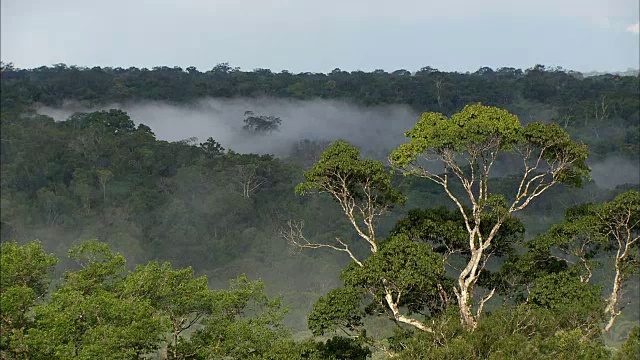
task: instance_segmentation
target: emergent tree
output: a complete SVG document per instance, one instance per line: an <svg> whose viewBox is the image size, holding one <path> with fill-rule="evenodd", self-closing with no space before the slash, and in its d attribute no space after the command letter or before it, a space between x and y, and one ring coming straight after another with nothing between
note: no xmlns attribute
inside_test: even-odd
<svg viewBox="0 0 640 360"><path fill-rule="evenodd" d="M473 314L473 303L475 286L489 259L494 239L505 221L512 215L528 206L531 201L559 182L580 187L583 179L588 177L589 169L585 162L588 152L585 145L572 141L567 133L558 125L535 122L522 126L517 116L501 109L476 104L467 106L461 111L448 118L440 113L424 113L414 128L404 134L411 140L393 151L389 159L392 164L407 175L416 175L430 180L441 186L461 213L468 236L468 262L460 272L454 290L460 311L461 320L467 328L475 328L485 302L493 296L495 288L479 300L477 311ZM523 167L515 194L508 202L504 195L492 193L489 187L491 170L499 156L504 153L516 155L522 160ZM439 161L443 166L442 172L437 172L425 166L426 161ZM493 223L488 228L481 223L487 220L487 213ZM453 182L459 182L463 191L456 191Z"/></svg>
<svg viewBox="0 0 640 360"><path fill-rule="evenodd" d="M388 210L396 204L402 204L406 198L391 186L391 173L386 170L381 162L368 159L362 159L359 150L345 141L336 141L325 150L320 159L313 167L304 173L306 181L296 187L297 194L305 194L312 191L329 194L341 207L348 220L359 236L368 245L371 255L365 260L359 259L344 239L336 238L336 244L316 243L307 239L303 233L301 224L289 222L289 227L282 232L282 236L295 246L302 248L328 248L347 253L353 262L343 276L348 287L364 290L373 297L374 303L390 313L391 318L398 322L406 324L424 331L433 331L430 327L421 320L411 317L401 309L406 296L414 282L424 283L423 279L417 280L410 274L411 279L403 278L396 270L406 266L404 257L415 258L424 258L416 255L430 253L430 249L417 246L406 248L406 239L391 240L381 246L375 232L376 221ZM433 268L432 261L427 261L421 269Z"/></svg>

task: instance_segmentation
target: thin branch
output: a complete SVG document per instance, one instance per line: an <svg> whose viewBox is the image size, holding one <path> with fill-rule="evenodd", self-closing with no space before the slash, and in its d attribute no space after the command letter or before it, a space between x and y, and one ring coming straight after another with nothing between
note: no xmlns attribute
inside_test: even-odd
<svg viewBox="0 0 640 360"><path fill-rule="evenodd" d="M476 318L479 318L483 310L483 308L486 302L494 295L496 288L493 288L489 294L481 299L479 303L479 306L476 314Z"/></svg>
<svg viewBox="0 0 640 360"><path fill-rule="evenodd" d="M336 237L335 240L339 243L340 247L331 244L315 243L309 241L303 233L304 222L294 222L290 220L287 223L289 229L280 229L280 236L286 240L292 245L299 248L317 249L318 248L329 248L337 251L346 252L355 263L362 267L363 263L357 259L346 243Z"/></svg>

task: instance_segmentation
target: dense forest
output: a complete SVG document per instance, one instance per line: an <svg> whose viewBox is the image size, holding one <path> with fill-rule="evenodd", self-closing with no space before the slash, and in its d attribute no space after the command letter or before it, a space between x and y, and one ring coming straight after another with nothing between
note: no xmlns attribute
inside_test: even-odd
<svg viewBox="0 0 640 360"><path fill-rule="evenodd" d="M636 359L639 351L640 283L638 279L640 222L640 85L638 76L602 75L585 77L580 73L538 65L526 70L482 68L473 73L450 73L427 67L418 71L301 73L241 70L222 63L203 73L195 68L83 68L61 64L24 70L2 63L0 128L1 192L0 198L1 286L0 358L48 359L95 358L132 359L356 359L396 357L402 359ZM351 121L364 128L381 121L390 126L363 139L353 132L325 132L316 136L282 139L288 128L306 126L311 122L245 107L236 114L234 139L260 145L276 142L287 151L236 152L237 143L221 141L222 133L194 133L181 140L157 137L154 128L126 112L134 104L163 104L189 110L207 99L243 100L242 105L286 101L286 106L306 109L308 103L332 113L339 104L364 115L336 120L332 127ZM418 116L404 129L388 108L403 106ZM163 119L177 129L186 126L186 118ZM57 110L72 114L60 120L45 114Z"/></svg>

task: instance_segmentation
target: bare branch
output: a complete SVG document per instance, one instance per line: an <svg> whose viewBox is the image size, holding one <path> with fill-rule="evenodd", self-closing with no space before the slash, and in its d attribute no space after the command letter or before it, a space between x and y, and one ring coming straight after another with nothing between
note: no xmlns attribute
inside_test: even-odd
<svg viewBox="0 0 640 360"><path fill-rule="evenodd" d="M476 318L479 318L483 310L484 304L494 295L496 288L493 288L489 294L481 299L479 303L478 309L476 314Z"/></svg>
<svg viewBox="0 0 640 360"><path fill-rule="evenodd" d="M336 237L335 240L341 246L330 245L332 244L314 243L309 241L303 233L304 222L294 222L290 220L287 223L288 229L284 228L280 229L280 236L289 242L293 246L300 248L316 249L319 248L329 248L337 251L346 252L355 263L362 267L363 265L361 261L357 259L346 243Z"/></svg>

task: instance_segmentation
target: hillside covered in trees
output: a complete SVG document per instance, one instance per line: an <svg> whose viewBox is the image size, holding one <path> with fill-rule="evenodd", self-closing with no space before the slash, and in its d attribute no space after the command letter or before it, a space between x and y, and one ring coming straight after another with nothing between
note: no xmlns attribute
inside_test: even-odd
<svg viewBox="0 0 640 360"><path fill-rule="evenodd" d="M638 358L640 300L638 274L640 219L637 166L640 159L640 92L638 76L602 75L587 77L575 72L536 66L527 70L482 68L473 73L449 73L426 67L418 71L302 73L240 70L221 63L209 71L163 67L148 69L81 68L63 65L23 70L3 63L1 77L1 149L0 239L2 243L2 313L0 349L2 358L312 359L419 358L450 359L511 359ZM332 113L341 104L366 115L335 120L366 126L371 114L401 105L418 114L409 127L396 130L403 143L389 142L385 131L363 138L351 132L325 132L313 137L281 139L290 127L307 125L309 120L246 108L237 114L233 139L258 144L256 152L236 152L236 143L221 143L222 133L194 133L179 142L157 136L153 127L125 111L135 104L165 104L187 110L205 99L229 99L251 104L286 101L287 106L302 108L308 103ZM87 110L57 120L44 113L69 108L69 103ZM258 147L272 142L286 148L275 155ZM177 117L162 120L179 130L187 120ZM356 140L367 143L366 153L352 144ZM398 124L396 117L383 118L379 121Z"/></svg>

